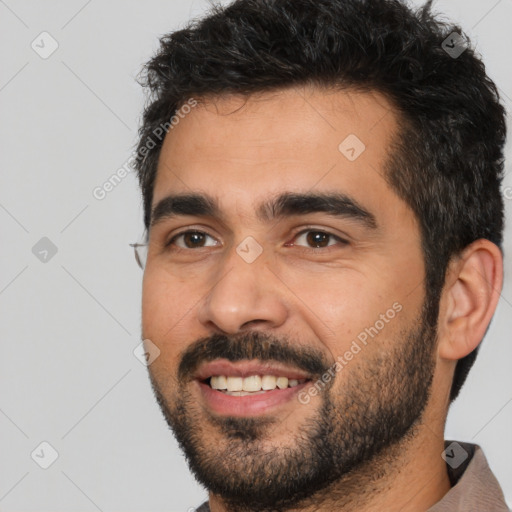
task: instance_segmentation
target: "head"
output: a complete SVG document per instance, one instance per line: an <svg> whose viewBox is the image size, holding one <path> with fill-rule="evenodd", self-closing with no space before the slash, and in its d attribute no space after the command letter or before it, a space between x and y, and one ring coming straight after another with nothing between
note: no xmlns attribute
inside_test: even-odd
<svg viewBox="0 0 512 512"><path fill-rule="evenodd" d="M437 21L428 4L416 14L398 0L239 0L161 39L161 49L145 68L144 83L152 92L140 132L137 165L143 195L148 254L143 293L143 336L158 346L162 354L149 368L155 393L197 476L217 492L236 502L243 488L245 495L267 489L260 505L301 498L330 484L413 434L435 393L442 414L461 389L496 306L496 293L489 292L487 300L478 289L500 289L503 207L500 189L505 132L504 109L481 61L470 47L455 59L442 48L443 40L462 29ZM258 362L306 381L290 392L304 399L246 409L226 412L222 403L210 408L208 372L233 371L230 362ZM205 481L220 459L225 466L248 476ZM297 479L279 480L285 468L296 469ZM205 363L219 361L229 365L204 370ZM324 383L321 392L308 392L319 379ZM276 471L265 472L272 460Z"/></svg>

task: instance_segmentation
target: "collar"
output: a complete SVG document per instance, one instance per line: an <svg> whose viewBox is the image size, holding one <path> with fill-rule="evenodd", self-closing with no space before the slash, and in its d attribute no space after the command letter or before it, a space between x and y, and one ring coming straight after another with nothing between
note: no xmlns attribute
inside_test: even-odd
<svg viewBox="0 0 512 512"><path fill-rule="evenodd" d="M446 461L448 474L453 488L438 502L429 508L427 512L467 512L478 511L501 512L510 512L499 484L491 470L482 449L478 445L469 443L453 441L445 441L445 449L441 457Z"/></svg>

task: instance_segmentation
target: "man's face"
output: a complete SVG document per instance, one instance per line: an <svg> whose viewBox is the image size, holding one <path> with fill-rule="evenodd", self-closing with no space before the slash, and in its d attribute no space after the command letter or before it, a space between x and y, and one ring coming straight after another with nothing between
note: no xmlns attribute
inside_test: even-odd
<svg viewBox="0 0 512 512"><path fill-rule="evenodd" d="M236 502L264 506L289 505L343 477L349 470L360 467L374 455L404 437L421 414L428 397L433 370L434 331L422 322L424 266L418 225L410 208L393 192L384 179L390 144L398 124L391 106L381 95L346 91L328 92L316 89L290 89L249 98L228 97L196 106L167 134L160 158L153 199L155 209L143 286L143 337L152 341L162 352L149 368L155 394L198 479L210 490ZM167 199L171 196L197 195L217 204L218 212L196 200L180 201Z"/></svg>

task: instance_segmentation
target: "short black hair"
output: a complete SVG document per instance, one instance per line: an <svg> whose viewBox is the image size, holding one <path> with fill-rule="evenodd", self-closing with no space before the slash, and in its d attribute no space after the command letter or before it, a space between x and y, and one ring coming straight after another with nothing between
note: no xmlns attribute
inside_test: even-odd
<svg viewBox="0 0 512 512"><path fill-rule="evenodd" d="M486 74L484 65L460 27L442 21L432 11L432 0L415 11L400 0L237 0L227 6L213 6L204 18L191 21L185 28L161 37L159 50L144 68L139 81L150 92L141 123L135 165L143 195L145 227L149 232L154 181L163 140L158 138L149 151L148 142L189 99L232 94L246 95L301 85L380 92L391 102L400 121L400 131L389 153L385 176L389 184L414 212L420 224L426 271L425 289L428 321L437 323L440 296L450 260L473 241L484 237L501 248L504 222L503 203L500 187L503 176L503 151L506 135L505 110L501 104L497 88ZM451 400L456 398L476 357L475 351L458 361L450 395ZM443 43L450 35L449 49L459 39L460 56L449 52Z"/></svg>

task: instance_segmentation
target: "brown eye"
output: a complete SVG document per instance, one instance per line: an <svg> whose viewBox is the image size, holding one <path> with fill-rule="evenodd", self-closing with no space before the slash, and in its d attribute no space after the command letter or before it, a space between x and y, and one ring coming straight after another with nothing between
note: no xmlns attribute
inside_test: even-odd
<svg viewBox="0 0 512 512"><path fill-rule="evenodd" d="M319 249L334 245L340 242L343 244L347 243L347 242L334 234L319 230L313 230L305 230L298 234L293 245L304 245L310 248L314 248ZM303 243L298 243L298 241L305 242Z"/></svg>
<svg viewBox="0 0 512 512"><path fill-rule="evenodd" d="M206 233L199 231L186 231L181 233L180 233L171 238L167 245L168 246L176 245L179 249L192 249L218 245L217 242L211 236ZM205 245L205 243L208 238L209 238L215 242Z"/></svg>
<svg viewBox="0 0 512 512"><path fill-rule="evenodd" d="M328 245L329 239L331 235L321 232L310 231L306 237L307 243L316 247L324 247Z"/></svg>

